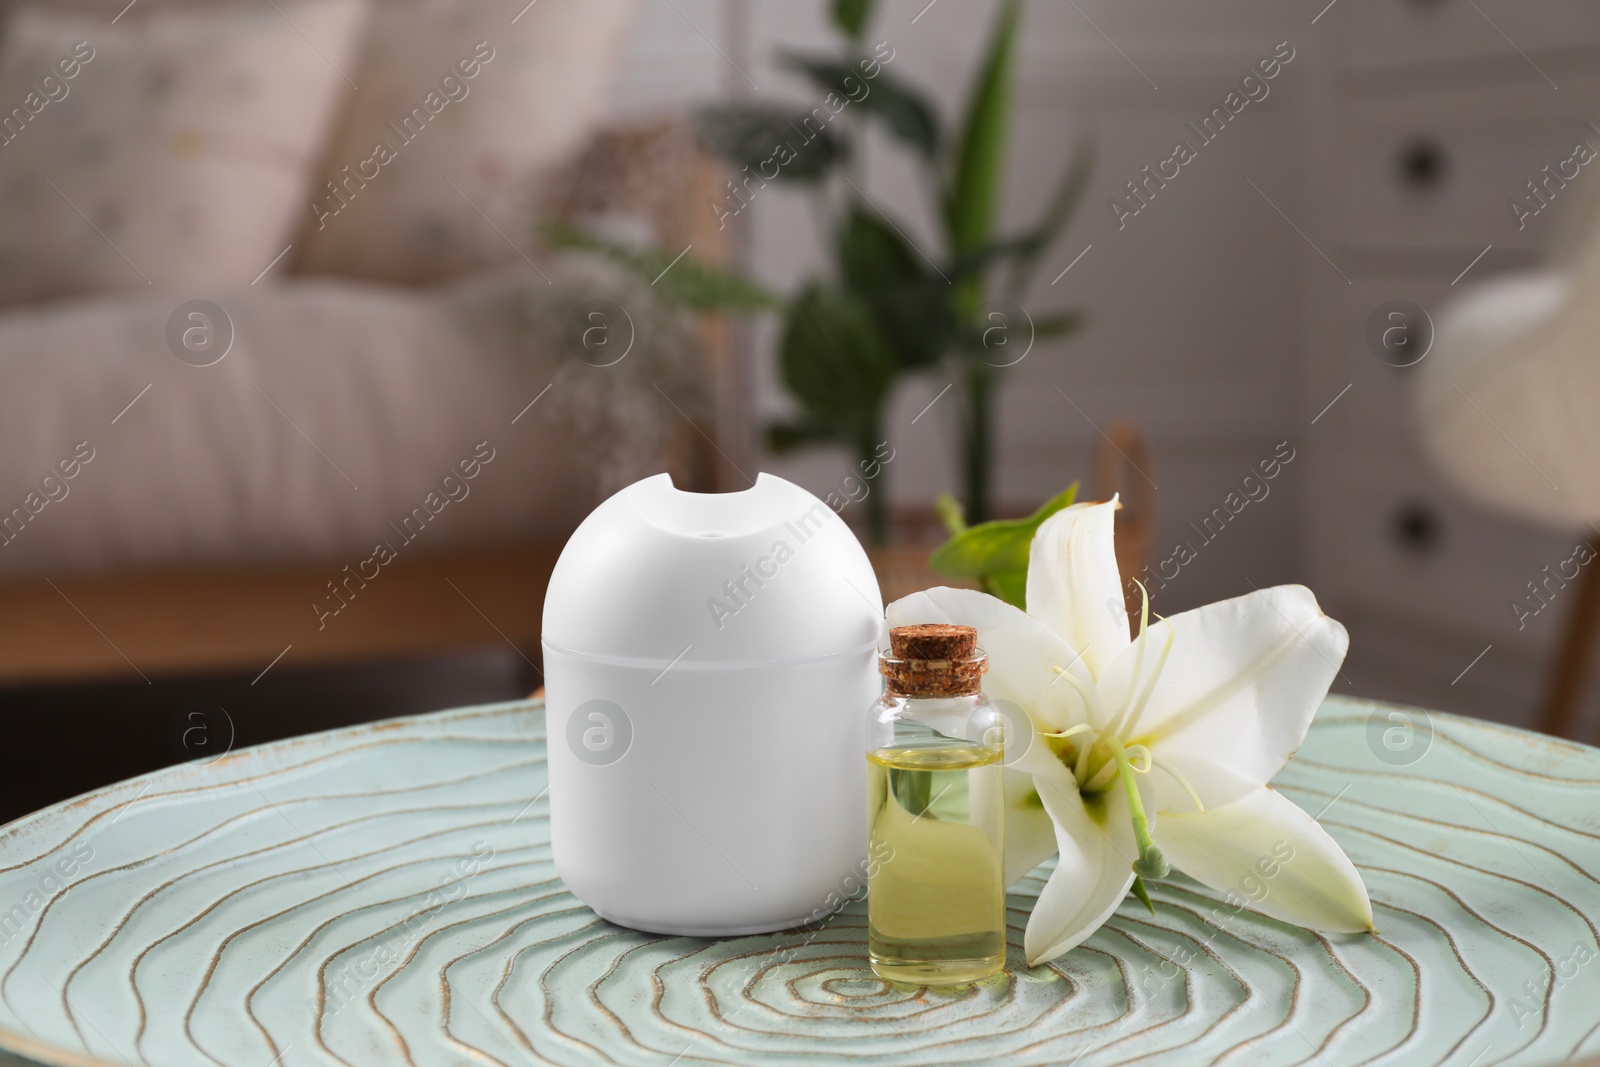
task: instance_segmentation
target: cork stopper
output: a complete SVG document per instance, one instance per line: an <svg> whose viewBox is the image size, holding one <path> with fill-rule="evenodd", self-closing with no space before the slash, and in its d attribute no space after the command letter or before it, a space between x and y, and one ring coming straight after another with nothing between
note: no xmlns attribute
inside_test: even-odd
<svg viewBox="0 0 1600 1067"><path fill-rule="evenodd" d="M949 624L919 624L892 628L890 632L890 651L880 656L880 670L888 680L888 689L893 694L918 698L935 698L974 695L980 692L980 678L987 666L987 658L977 646L977 633L974 627Z"/></svg>

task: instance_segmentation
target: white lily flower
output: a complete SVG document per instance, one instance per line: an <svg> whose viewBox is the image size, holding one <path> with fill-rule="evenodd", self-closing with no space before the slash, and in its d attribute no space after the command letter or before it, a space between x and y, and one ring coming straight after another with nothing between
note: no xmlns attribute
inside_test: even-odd
<svg viewBox="0 0 1600 1067"><path fill-rule="evenodd" d="M1048 961L1079 945L1119 907L1138 873L1149 880L1167 876L1170 863L1198 881L1274 918L1321 931L1354 932L1373 929L1370 901L1358 872L1336 843L1307 813L1266 786L1299 746L1348 649L1347 631L1322 613L1311 591L1299 585L1270 588L1149 623L1147 597L1139 636L1131 639L1113 543L1115 501L1070 506L1045 521L1033 539L1026 588L1027 612L978 591L937 587L900 599L887 609L889 626L939 621L974 626L990 661L984 691L1025 710L1033 736L1007 738L1006 878L1009 885L1055 852L1060 857L1027 923L1024 948L1030 966Z"/></svg>

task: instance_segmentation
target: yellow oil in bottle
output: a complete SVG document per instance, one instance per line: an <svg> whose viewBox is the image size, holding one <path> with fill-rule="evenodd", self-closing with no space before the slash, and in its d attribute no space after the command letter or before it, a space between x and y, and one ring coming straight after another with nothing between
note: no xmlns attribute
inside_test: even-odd
<svg viewBox="0 0 1600 1067"><path fill-rule="evenodd" d="M868 875L869 951L873 970L880 978L923 985L944 985L971 982L1003 970L1006 948L1003 863L1003 753L995 747L944 740L942 744L878 749L868 753L868 814L871 856L884 857Z"/></svg>

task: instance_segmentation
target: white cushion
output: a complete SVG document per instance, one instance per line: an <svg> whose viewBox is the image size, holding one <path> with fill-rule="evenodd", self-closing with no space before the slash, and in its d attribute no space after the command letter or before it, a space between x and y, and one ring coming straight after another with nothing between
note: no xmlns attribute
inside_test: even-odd
<svg viewBox="0 0 1600 1067"><path fill-rule="evenodd" d="M0 561L0 578L129 569L326 560L355 563L385 539L407 556L441 550L562 538L610 491L662 468L666 440L689 431L677 407L701 420L704 379L695 342L677 313L654 302L644 281L559 256L545 267L550 283L524 265L475 275L423 292L335 279L305 279L220 290L213 295L227 318L193 319L184 304L146 292L0 314ZM627 309L627 358L611 366L574 346L572 323L598 299ZM412 543L401 531L419 507L438 513ZM183 330L211 330L209 354L182 347ZM459 468L492 449L494 458L469 480Z"/></svg>
<svg viewBox="0 0 1600 1067"><path fill-rule="evenodd" d="M360 88L314 182L320 197L308 206L303 240L296 250L298 271L417 283L443 279L480 266L518 259L532 247L533 186L538 173L576 149L602 112L604 93L632 0L542 0L518 11L520 0L393 0L375 18L356 80Z"/></svg>
<svg viewBox="0 0 1600 1067"><path fill-rule="evenodd" d="M1600 253L1593 253L1572 268L1531 270L1492 278L1470 287L1440 311L1435 344L1413 378L1419 435L1426 450L1465 495L1491 508L1565 532L1600 520L1600 419L1600 361L1595 358L1595 337L1600 321L1594 294L1600 291Z"/></svg>
<svg viewBox="0 0 1600 1067"><path fill-rule="evenodd" d="M201 9L131 10L112 24L102 16L24 7L13 16L0 56L0 115L7 116L0 162L0 303L87 292L155 288L199 294L214 286L251 282L286 246L305 209L308 175L349 85L340 71L353 71L367 12L366 0L280 0ZM78 63L70 79L62 59Z"/></svg>

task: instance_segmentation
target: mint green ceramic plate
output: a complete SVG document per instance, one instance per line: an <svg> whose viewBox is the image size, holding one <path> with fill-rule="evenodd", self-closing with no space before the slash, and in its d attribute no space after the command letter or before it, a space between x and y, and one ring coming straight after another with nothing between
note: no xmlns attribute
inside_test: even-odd
<svg viewBox="0 0 1600 1067"><path fill-rule="evenodd" d="M1277 786L1320 819L1364 871L1381 933L1328 939L1258 917L1181 878L1155 888L1156 918L1131 901L1082 947L1048 967L1023 967L1020 934L1047 867L1014 888L1011 968L1004 977L948 993L890 987L869 973L860 904L813 930L714 941L644 935L605 924L564 890L549 861L543 710L537 702L469 708L276 743L125 782L32 815L0 830L0 1046L44 1064L238 1065L655 1064L1201 1064L1553 1064L1600 1049L1600 751L1455 717L1332 699Z"/></svg>

